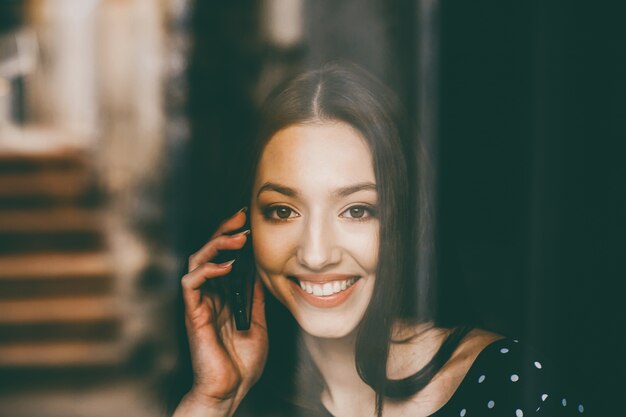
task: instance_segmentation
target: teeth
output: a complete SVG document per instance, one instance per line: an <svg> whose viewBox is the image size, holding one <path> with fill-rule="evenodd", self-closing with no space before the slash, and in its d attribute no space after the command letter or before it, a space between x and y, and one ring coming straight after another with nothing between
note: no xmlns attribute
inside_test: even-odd
<svg viewBox="0 0 626 417"><path fill-rule="evenodd" d="M314 283L303 281L299 282L301 288L306 292L313 295L322 297L324 296L328 296L339 293L345 290L351 286L356 282L357 278L353 277L347 280L339 281L335 281L322 284Z"/></svg>
<svg viewBox="0 0 626 417"><path fill-rule="evenodd" d="M322 291L324 296L332 295L333 293L333 284L331 283L325 283L322 287Z"/></svg>

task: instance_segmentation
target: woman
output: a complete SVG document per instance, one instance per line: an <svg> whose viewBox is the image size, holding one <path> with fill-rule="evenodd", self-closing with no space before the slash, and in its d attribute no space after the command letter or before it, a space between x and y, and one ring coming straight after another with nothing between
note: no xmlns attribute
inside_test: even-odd
<svg viewBox="0 0 626 417"><path fill-rule="evenodd" d="M556 410L585 411L580 405L562 406L543 383L533 384L537 392L520 389L525 378L543 381L543 363L526 361L516 342L480 329L439 327L429 320L412 317L415 297L410 266L413 245L408 170L401 141L395 103L383 85L361 70L330 65L287 82L269 97L262 110L260 136L249 193L251 209L239 211L221 225L206 245L189 258L189 273L182 278L186 324L193 367L193 386L180 403L174 416L232 416L250 392L281 406L266 408L272 412L288 409L284 415L304 414L346 416L511 415L519 416L537 411L555 415ZM211 263L219 251L240 249L251 238L258 277L255 283L250 331L236 332L228 307L218 295L201 290L205 282L228 276L233 262ZM273 340L297 340L288 334L288 313L296 323L299 357L284 361L291 351ZM285 308L269 318L273 299ZM243 227L248 216L251 228L233 235L228 234ZM268 320L265 314L265 287L268 293ZM252 415L263 413L252 404ZM258 387L252 388L263 375Z"/></svg>

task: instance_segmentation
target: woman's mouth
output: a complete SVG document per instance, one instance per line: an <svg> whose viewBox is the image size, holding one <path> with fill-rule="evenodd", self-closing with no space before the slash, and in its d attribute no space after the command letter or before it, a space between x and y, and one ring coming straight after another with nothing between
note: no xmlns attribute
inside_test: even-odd
<svg viewBox="0 0 626 417"><path fill-rule="evenodd" d="M340 275L311 275L291 276L289 277L298 294L307 302L317 307L327 308L336 306L344 302L353 291L354 287L361 277L342 274Z"/></svg>
<svg viewBox="0 0 626 417"><path fill-rule="evenodd" d="M329 296L340 293L353 285L356 281L358 277L354 277L339 281L334 281L323 283L312 282L306 281L299 281L300 287L309 294L320 297L321 296Z"/></svg>

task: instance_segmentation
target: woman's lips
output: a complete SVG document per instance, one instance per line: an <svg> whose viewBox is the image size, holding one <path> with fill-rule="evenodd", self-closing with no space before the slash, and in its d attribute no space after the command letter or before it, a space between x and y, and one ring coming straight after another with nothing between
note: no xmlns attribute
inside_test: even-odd
<svg viewBox="0 0 626 417"><path fill-rule="evenodd" d="M295 291L302 298L310 304L317 307L328 308L337 306L344 302L351 294L359 280L359 276L343 274L330 274L320 275L305 274L289 277Z"/></svg>

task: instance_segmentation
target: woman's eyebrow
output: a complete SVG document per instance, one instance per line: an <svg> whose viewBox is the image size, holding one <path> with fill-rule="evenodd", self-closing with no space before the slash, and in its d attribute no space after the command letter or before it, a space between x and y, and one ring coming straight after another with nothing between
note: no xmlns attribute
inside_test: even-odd
<svg viewBox="0 0 626 417"><path fill-rule="evenodd" d="M354 193L365 190L377 191L376 183L368 182L363 182L339 188L333 192L333 195L340 197L346 197ZM291 197L297 197L300 193L295 189L287 186L272 182L265 182L259 189L257 193L257 198L262 192L273 191Z"/></svg>
<svg viewBox="0 0 626 417"><path fill-rule="evenodd" d="M332 193L340 197L346 197L356 192L364 190L368 190L377 191L376 183L368 182L362 182L364 183L359 183L352 185L340 188Z"/></svg>
<svg viewBox="0 0 626 417"><path fill-rule="evenodd" d="M291 197L295 197L298 195L298 191L290 187L275 183L271 182L265 182L259 189L257 193L257 198L262 192L269 191L274 191L285 195Z"/></svg>

